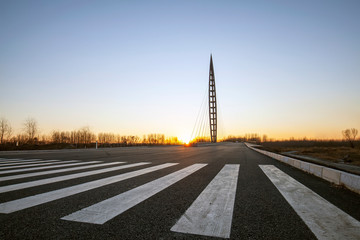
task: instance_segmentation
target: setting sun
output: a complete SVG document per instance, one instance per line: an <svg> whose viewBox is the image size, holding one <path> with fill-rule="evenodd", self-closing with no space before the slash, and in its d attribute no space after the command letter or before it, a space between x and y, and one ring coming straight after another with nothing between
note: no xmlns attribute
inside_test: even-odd
<svg viewBox="0 0 360 240"><path fill-rule="evenodd" d="M184 136L180 136L178 137L179 141L185 144L189 144L191 140L191 136L187 135L182 135Z"/></svg>

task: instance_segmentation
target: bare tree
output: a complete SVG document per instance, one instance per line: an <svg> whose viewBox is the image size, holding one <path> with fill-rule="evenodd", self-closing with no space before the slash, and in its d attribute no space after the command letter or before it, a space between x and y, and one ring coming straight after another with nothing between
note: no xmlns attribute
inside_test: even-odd
<svg viewBox="0 0 360 240"><path fill-rule="evenodd" d="M268 136L265 134L264 133L262 140L262 142L267 142L268 140Z"/></svg>
<svg viewBox="0 0 360 240"><path fill-rule="evenodd" d="M95 134L91 132L90 128L87 126L85 127L83 127L77 131L78 136L79 140L80 138L79 143L88 144L96 140L96 138Z"/></svg>
<svg viewBox="0 0 360 240"><path fill-rule="evenodd" d="M0 144L3 144L5 136L8 140L11 136L12 132L12 128L10 124L7 119L3 118L1 118L0 121Z"/></svg>
<svg viewBox="0 0 360 240"><path fill-rule="evenodd" d="M36 134L38 134L39 130L37 121L33 118L28 118L24 123L24 129L25 133L27 136L29 142L33 142L33 141L35 138Z"/></svg>
<svg viewBox="0 0 360 240"><path fill-rule="evenodd" d="M357 135L358 134L358 130L354 128L350 128L352 129L347 129L342 131L343 136L345 140L349 142L351 147L353 148L355 147L354 143Z"/></svg>

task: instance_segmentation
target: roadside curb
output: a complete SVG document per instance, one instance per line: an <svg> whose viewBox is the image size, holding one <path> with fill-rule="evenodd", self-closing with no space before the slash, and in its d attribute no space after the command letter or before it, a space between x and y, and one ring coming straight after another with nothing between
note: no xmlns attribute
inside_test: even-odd
<svg viewBox="0 0 360 240"><path fill-rule="evenodd" d="M282 162L309 173L335 184L344 186L349 189L359 194L360 194L360 176L342 171L323 166L299 160L294 158L288 157L282 155L267 151L258 149L253 147L254 145L247 143L244 144L251 149L265 155Z"/></svg>

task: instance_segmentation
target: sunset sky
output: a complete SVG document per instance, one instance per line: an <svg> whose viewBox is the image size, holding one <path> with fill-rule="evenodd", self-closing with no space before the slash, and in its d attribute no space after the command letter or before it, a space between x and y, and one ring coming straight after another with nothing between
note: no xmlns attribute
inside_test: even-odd
<svg viewBox="0 0 360 240"><path fill-rule="evenodd" d="M38 121L42 133L49 133L53 130L73 130L88 125L93 132L112 132L124 135L134 134L163 133L169 136L187 136L191 134L202 101L207 90L210 54L213 55L221 134L242 135L249 133L267 134L270 138L341 138L341 130L348 128L360 128L360 0L261 1L0 1L0 116L8 119L17 134L26 118L33 117Z"/></svg>

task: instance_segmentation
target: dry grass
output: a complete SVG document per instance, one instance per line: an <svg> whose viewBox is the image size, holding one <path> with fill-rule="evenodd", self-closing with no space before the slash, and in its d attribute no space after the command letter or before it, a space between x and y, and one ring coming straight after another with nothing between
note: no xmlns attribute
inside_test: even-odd
<svg viewBox="0 0 360 240"><path fill-rule="evenodd" d="M358 145L354 148L347 146L340 141L337 147L333 142L327 144L323 142L320 144L313 144L305 143L298 142L298 144L294 143L289 144L289 142L285 142L282 145L281 142L277 142L273 143L269 142L263 144L264 148L270 151L277 152L277 153L295 151L294 154L313 157L316 158L330 161L335 162L344 162L348 164L360 166L360 149Z"/></svg>

